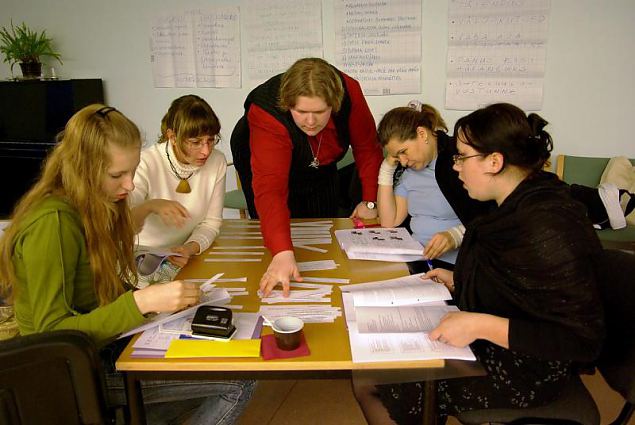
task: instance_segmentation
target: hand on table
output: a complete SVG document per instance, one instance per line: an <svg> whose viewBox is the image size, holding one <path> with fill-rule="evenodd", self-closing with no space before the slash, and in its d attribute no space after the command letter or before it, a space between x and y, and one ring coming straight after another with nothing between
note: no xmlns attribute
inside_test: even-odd
<svg viewBox="0 0 635 425"><path fill-rule="evenodd" d="M360 202L356 207L352 213L349 218L373 219L377 218L378 214L377 209L378 208L370 209L366 206L365 202Z"/></svg>
<svg viewBox="0 0 635 425"><path fill-rule="evenodd" d="M450 312L443 317L437 327L429 333L430 340L437 340L446 344L458 347L464 347L476 340L479 336L477 331L479 327L480 313L460 312Z"/></svg>
<svg viewBox="0 0 635 425"><path fill-rule="evenodd" d="M267 270L262 277L260 283L260 290L263 297L267 297L277 284L281 284L283 288L283 296L288 298L290 280L301 282L302 278L299 272L293 251L281 251L274 256Z"/></svg>
<svg viewBox="0 0 635 425"><path fill-rule="evenodd" d="M184 245L178 246L171 248L171 251L178 253L183 255L181 256L169 256L167 259L174 265L181 268L185 266L189 261L192 256L198 254L200 250L200 246L197 242L191 241Z"/></svg>
<svg viewBox="0 0 635 425"><path fill-rule="evenodd" d="M509 319L491 314L466 312L450 312L443 317L437 327L429 333L429 339L436 340L457 347L465 347L477 339L485 339L504 348L509 348Z"/></svg>
<svg viewBox="0 0 635 425"><path fill-rule="evenodd" d="M195 305L199 302L201 293L199 285L192 283L187 283L179 280L170 282L150 285L133 293L134 298L139 310L142 314L167 312L169 313L181 310L189 306Z"/></svg>

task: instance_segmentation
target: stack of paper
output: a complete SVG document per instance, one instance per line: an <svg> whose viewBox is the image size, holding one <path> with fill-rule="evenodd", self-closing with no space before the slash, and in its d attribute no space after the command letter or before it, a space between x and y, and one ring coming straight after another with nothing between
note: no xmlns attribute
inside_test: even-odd
<svg viewBox="0 0 635 425"><path fill-rule="evenodd" d="M283 290L272 290L267 297L261 298L261 302L268 304L279 303L303 303L307 302L324 303L330 303L331 301L332 285L324 284L291 282L289 287L296 288L306 288L304 289L290 289L288 297L283 297Z"/></svg>
<svg viewBox="0 0 635 425"><path fill-rule="evenodd" d="M291 316L299 318L305 323L332 323L336 318L341 316L341 308L332 306L310 305L286 305L282 306L261 306L259 312L265 320L264 325L270 325L278 318L287 316Z"/></svg>
<svg viewBox="0 0 635 425"><path fill-rule="evenodd" d="M444 285L428 280L422 280L420 275L413 275L408 277L341 287L353 362L369 362L441 359L453 359L476 360L469 347L461 348L452 346L428 339L428 333L438 326L441 318L448 312L459 310L455 307L446 305L444 300L452 299Z"/></svg>
<svg viewBox="0 0 635 425"><path fill-rule="evenodd" d="M190 315L173 320L151 328L144 331L134 344L132 357L164 357L172 341L191 336L191 322L193 318L194 312ZM233 313L233 322L237 329L231 340L239 340L258 339L261 333L263 321L262 317L257 313ZM222 340L221 343L227 343Z"/></svg>
<svg viewBox="0 0 635 425"><path fill-rule="evenodd" d="M374 260L381 261L404 262L415 261L423 259L423 246L413 238L405 228L371 228L369 229L356 229L336 230L335 234L340 246L346 253L349 259Z"/></svg>

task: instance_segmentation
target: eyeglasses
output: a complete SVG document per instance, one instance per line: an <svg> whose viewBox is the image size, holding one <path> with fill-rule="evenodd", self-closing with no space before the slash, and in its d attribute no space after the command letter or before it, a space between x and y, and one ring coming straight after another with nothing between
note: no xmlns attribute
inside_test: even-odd
<svg viewBox="0 0 635 425"><path fill-rule="evenodd" d="M470 158L479 157L484 157L488 155L482 154L477 154L466 156L460 154L456 154L452 156L453 161L455 165L462 165L462 163L466 160Z"/></svg>
<svg viewBox="0 0 635 425"><path fill-rule="evenodd" d="M211 150L215 145L219 143L221 139L221 135L216 135L212 138L203 140L199 139L187 140L185 141L188 147L192 151L198 151L202 150L205 145Z"/></svg>

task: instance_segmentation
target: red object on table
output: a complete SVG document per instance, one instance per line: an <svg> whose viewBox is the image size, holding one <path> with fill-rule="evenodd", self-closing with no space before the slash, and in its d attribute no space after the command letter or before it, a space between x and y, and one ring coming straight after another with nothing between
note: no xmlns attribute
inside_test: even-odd
<svg viewBox="0 0 635 425"><path fill-rule="evenodd" d="M275 337L273 334L262 336L261 349L262 355L264 360L280 359L287 358L301 357L310 355L310 351L305 339L304 333L302 333L299 347L294 350L290 350L288 351L279 349L276 344Z"/></svg>

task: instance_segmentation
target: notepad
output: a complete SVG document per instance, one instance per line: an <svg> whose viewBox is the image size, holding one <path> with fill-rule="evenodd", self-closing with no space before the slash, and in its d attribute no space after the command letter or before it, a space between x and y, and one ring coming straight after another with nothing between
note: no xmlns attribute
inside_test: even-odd
<svg viewBox="0 0 635 425"><path fill-rule="evenodd" d="M212 357L260 357L260 339L251 339L249 340L213 341L203 340L173 340L170 345L165 355L166 358L189 358Z"/></svg>

